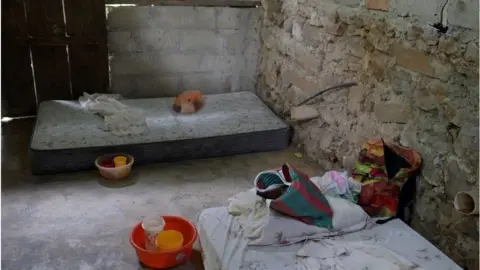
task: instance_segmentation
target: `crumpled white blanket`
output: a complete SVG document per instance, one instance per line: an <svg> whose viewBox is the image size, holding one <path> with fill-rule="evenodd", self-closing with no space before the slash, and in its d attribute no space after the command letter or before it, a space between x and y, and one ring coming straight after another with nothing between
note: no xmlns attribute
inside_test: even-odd
<svg viewBox="0 0 480 270"><path fill-rule="evenodd" d="M227 207L230 214L235 217L238 222L242 227L246 237L252 239L257 239L261 237L263 227L268 223L269 210L264 199L255 193L255 188L247 191L239 193L230 198L227 202L228 207Z"/></svg>
<svg viewBox="0 0 480 270"><path fill-rule="evenodd" d="M104 120L103 130L110 132L117 136L122 136L141 135L148 132L145 115L142 110L130 107L120 102L123 96L116 94L92 94L84 93L78 100L81 106L91 113L100 115Z"/></svg>
<svg viewBox="0 0 480 270"><path fill-rule="evenodd" d="M256 194L255 188L238 194L227 200L227 207L230 214L235 217L237 221L243 229L244 236L250 240L248 245L286 245L295 243L309 239L320 239L327 237L341 235L350 232L358 231L370 226L372 223L368 215L357 205L352 203L345 199L333 197L326 195L334 213L332 222L333 230L312 225L310 225L298 220L281 214L269 207L270 200L266 200Z"/></svg>
<svg viewBox="0 0 480 270"><path fill-rule="evenodd" d="M299 258L298 263L306 269L311 270L333 269L336 270L360 270L364 269L373 270L420 270L424 268L409 261L403 257L380 244L366 241L351 242L335 240L335 241L325 239L318 241L311 241L305 244L296 254Z"/></svg>

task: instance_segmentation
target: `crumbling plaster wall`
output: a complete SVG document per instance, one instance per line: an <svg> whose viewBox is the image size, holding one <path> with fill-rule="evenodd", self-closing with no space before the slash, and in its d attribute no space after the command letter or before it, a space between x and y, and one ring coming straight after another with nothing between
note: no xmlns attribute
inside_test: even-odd
<svg viewBox="0 0 480 270"><path fill-rule="evenodd" d="M257 87L258 95L278 114L289 119L289 108L318 90L343 82L356 81L359 86L326 94L311 104L309 113L319 116L313 120L294 123L295 142L303 146L306 152L327 168L350 167L361 145L369 138L381 137L418 150L424 159L412 226L425 237L434 243L460 265L469 269L478 269L478 217L464 217L453 209L453 197L459 191L472 189L478 186L478 12L478 0L421 1L409 0L263 0L264 20L261 32L260 75ZM440 22L449 27L447 33L441 33L431 25Z"/></svg>

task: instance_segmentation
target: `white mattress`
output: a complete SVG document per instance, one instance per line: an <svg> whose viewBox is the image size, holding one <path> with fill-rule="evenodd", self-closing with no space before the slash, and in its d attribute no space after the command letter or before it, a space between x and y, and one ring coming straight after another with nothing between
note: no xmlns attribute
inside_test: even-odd
<svg viewBox="0 0 480 270"><path fill-rule="evenodd" d="M138 136L129 136L119 137L98 128L103 125L103 118L95 116L83 109L77 101L62 101L58 100L42 102L39 108L36 125L31 143L31 150L55 150L98 147L139 144L208 138L231 135L270 131L289 128L286 124L269 109L253 92L241 92L209 95L205 96L206 105L200 112L190 115L179 115L172 112L173 98L129 99L121 101L126 105L143 110L147 117L148 134Z"/></svg>
<svg viewBox="0 0 480 270"><path fill-rule="evenodd" d="M233 218L228 213L227 207L205 209L200 215L198 227L200 240L204 255L205 270L230 270L234 268L241 269L270 270L290 270L299 268L296 262L296 254L303 244L298 244L281 247L259 247L247 246L242 237L240 228ZM397 219L382 225L377 225L372 228L334 238L343 241L372 241L384 246L413 263L417 264L425 269L460 270L461 268L425 239L401 221Z"/></svg>
<svg viewBox="0 0 480 270"><path fill-rule="evenodd" d="M34 132L31 141L30 151L31 169L34 174L58 173L92 169L95 168L94 161L100 155L107 154L128 153L134 157L136 165L160 162L170 162L187 159L206 158L230 155L279 150L288 146L291 136L289 126L277 116L252 92L237 92L205 96L206 105L200 112L190 115L180 115L173 112L172 107L173 98L164 98L121 100L123 104L142 110L146 115L147 133L142 135L120 137L102 130L103 119L83 109L77 101L48 101L40 103Z"/></svg>

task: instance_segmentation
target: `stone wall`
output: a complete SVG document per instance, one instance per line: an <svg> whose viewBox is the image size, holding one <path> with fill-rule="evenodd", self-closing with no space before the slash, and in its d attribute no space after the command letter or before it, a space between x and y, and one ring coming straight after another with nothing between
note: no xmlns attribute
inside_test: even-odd
<svg viewBox="0 0 480 270"><path fill-rule="evenodd" d="M262 14L259 8L202 7L182 6L128 6L111 9L108 14L108 33L112 91L132 98L173 96L187 89L198 89L207 94L214 93L254 90L257 72L259 45L259 29Z"/></svg>
<svg viewBox="0 0 480 270"><path fill-rule="evenodd" d="M360 86L331 92L317 99L304 111L318 117L308 121L294 122L295 142L326 168L351 167L360 147L367 139L380 137L419 150L424 160L412 225L418 232L431 241L460 265L469 269L478 269L478 217L464 217L453 209L453 198L458 191L475 189L478 185L478 21L478 0L422 1L346 0L263 0L264 20L261 35L262 42L259 80L257 87L258 95L278 114L288 119L291 106L319 90L343 82L357 82ZM440 22L449 27L445 34L431 26Z"/></svg>

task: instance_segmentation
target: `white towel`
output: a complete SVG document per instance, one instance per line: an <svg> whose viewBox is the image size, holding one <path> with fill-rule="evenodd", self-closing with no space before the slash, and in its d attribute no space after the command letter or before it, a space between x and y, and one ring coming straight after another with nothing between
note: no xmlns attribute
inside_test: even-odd
<svg viewBox="0 0 480 270"><path fill-rule="evenodd" d="M100 115L104 120L103 130L110 132L115 135L120 136L140 135L144 134L148 131L146 123L146 117L143 111L127 106L119 101L122 97L116 94L93 94L83 93L83 96L79 97L79 104L91 113Z"/></svg>

